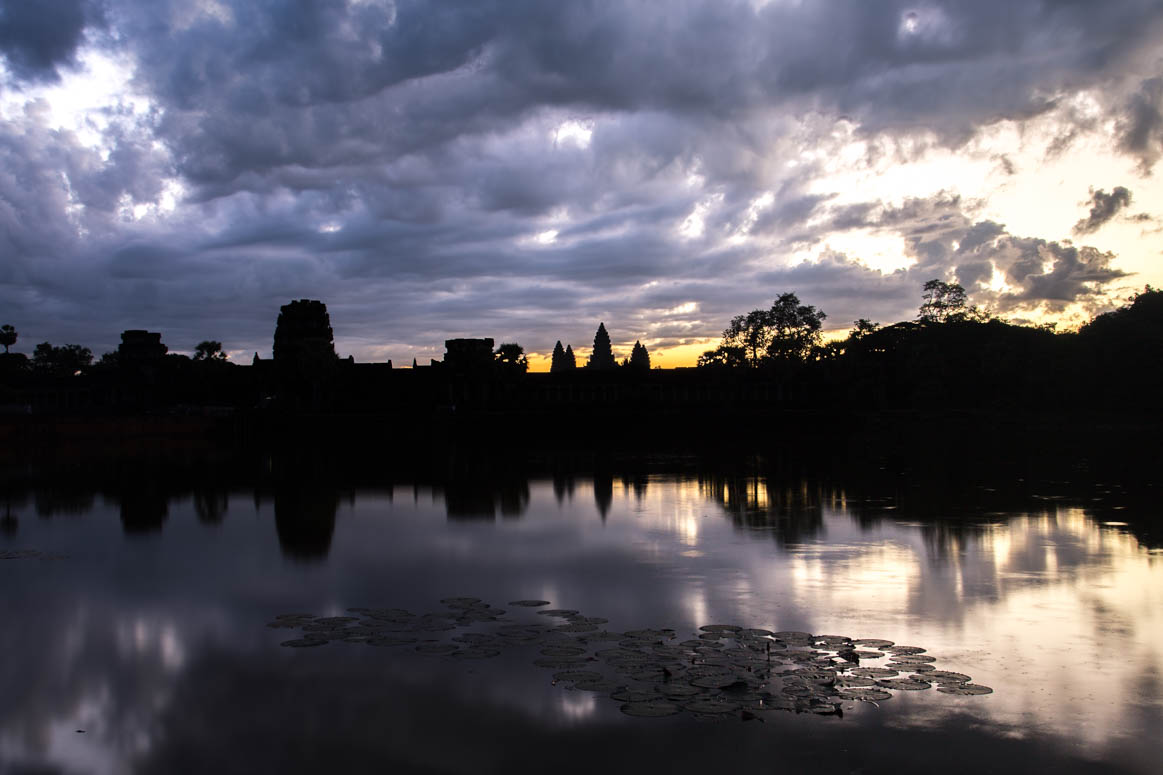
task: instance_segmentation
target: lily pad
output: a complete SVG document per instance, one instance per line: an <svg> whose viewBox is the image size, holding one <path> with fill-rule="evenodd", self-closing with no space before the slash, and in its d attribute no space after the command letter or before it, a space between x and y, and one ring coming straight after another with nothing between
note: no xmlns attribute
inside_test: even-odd
<svg viewBox="0 0 1163 775"><path fill-rule="evenodd" d="M577 681L573 683L573 688L578 690L605 693L613 692L620 688L618 684L612 681L604 679L591 680Z"/></svg>
<svg viewBox="0 0 1163 775"><path fill-rule="evenodd" d="M656 687L659 692L669 697L680 698L685 698L698 696L706 693L705 690L685 682L669 682Z"/></svg>
<svg viewBox="0 0 1163 775"><path fill-rule="evenodd" d="M601 673L595 671L583 670L568 670L553 674L553 681L569 682L601 680L603 677Z"/></svg>
<svg viewBox="0 0 1163 775"><path fill-rule="evenodd" d="M926 652L926 649L920 647L910 646L903 646L891 645L893 646L884 647L882 650L890 652L895 655L911 655L922 654Z"/></svg>
<svg viewBox="0 0 1163 775"><path fill-rule="evenodd" d="M968 683L963 683L954 685L939 686L938 691L942 693L961 696L982 695L993 693L993 689L987 686Z"/></svg>
<svg viewBox="0 0 1163 775"><path fill-rule="evenodd" d="M581 633L596 632L598 628L597 624L579 623L571 623L554 628L556 632L571 633Z"/></svg>
<svg viewBox="0 0 1163 775"><path fill-rule="evenodd" d="M658 695L653 692L622 687L611 692L610 698L624 703L643 702L651 702L660 700Z"/></svg>
<svg viewBox="0 0 1163 775"><path fill-rule="evenodd" d="M708 714L719 714L736 712L741 709L741 704L731 701L727 701L710 698L698 699L683 703L682 707L686 710L693 713Z"/></svg>
<svg viewBox="0 0 1163 775"><path fill-rule="evenodd" d="M547 657L568 657L579 656L585 654L587 650L579 647L557 646L549 646L540 650L540 654Z"/></svg>
<svg viewBox="0 0 1163 775"><path fill-rule="evenodd" d="M416 646L415 650L420 653L428 655L445 655L450 654L458 650L458 646L453 644L431 643L422 643Z"/></svg>
<svg viewBox="0 0 1163 775"><path fill-rule="evenodd" d="M569 669L574 666L587 664L590 660L588 658L579 656L575 657L564 657L544 658L534 659L533 664L538 667L554 669Z"/></svg>
<svg viewBox="0 0 1163 775"><path fill-rule="evenodd" d="M537 607L549 605L551 601L539 600L519 600L509 602L508 605L526 607Z"/></svg>
<svg viewBox="0 0 1163 775"><path fill-rule="evenodd" d="M288 647L297 648L312 647L325 645L329 642L325 639L305 638L284 641L279 645Z"/></svg>
<svg viewBox="0 0 1163 775"><path fill-rule="evenodd" d="M382 636L369 639L367 644L378 647L391 647L415 644L418 639L413 637Z"/></svg>
<svg viewBox="0 0 1163 775"><path fill-rule="evenodd" d="M621 711L628 715L638 717L662 717L675 715L681 712L682 708L678 704L656 700L654 701L625 703L621 707Z"/></svg>
<svg viewBox="0 0 1163 775"><path fill-rule="evenodd" d="M500 649L477 646L473 646L465 649L453 652L449 655L453 658L470 660L494 658L501 654Z"/></svg>
<svg viewBox="0 0 1163 775"><path fill-rule="evenodd" d="M885 679L876 681L877 686L894 689L911 691L928 689L931 688L931 684L927 682L911 678L899 678L897 679Z"/></svg>
<svg viewBox="0 0 1163 775"><path fill-rule="evenodd" d="M886 668L854 668L850 671L852 675L865 678L891 678L899 675L899 671Z"/></svg>
<svg viewBox="0 0 1163 775"><path fill-rule="evenodd" d="M889 699L893 696L890 692L879 689L871 688L852 688L840 690L839 696L844 699L864 701L881 701Z"/></svg>
<svg viewBox="0 0 1163 775"><path fill-rule="evenodd" d="M699 677L690 680L690 684L697 687L711 689L717 689L735 685L739 680L734 674L725 674L723 675L711 675Z"/></svg>
<svg viewBox="0 0 1163 775"><path fill-rule="evenodd" d="M441 604L452 607L471 607L472 605L482 603L481 599L473 597L451 597L439 600Z"/></svg>
<svg viewBox="0 0 1163 775"><path fill-rule="evenodd" d="M895 655L890 657L890 662L896 664L925 664L935 662L937 658L927 655L921 655L903 655L899 656Z"/></svg>
<svg viewBox="0 0 1163 775"><path fill-rule="evenodd" d="M955 672L934 670L930 672L925 673L925 680L928 680L940 683L968 683L973 679L968 675Z"/></svg>

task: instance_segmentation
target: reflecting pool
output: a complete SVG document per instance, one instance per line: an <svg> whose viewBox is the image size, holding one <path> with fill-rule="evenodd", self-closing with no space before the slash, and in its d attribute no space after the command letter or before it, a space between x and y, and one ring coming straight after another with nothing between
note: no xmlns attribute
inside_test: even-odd
<svg viewBox="0 0 1163 775"><path fill-rule="evenodd" d="M192 463L163 476L64 476L7 490L0 527L0 646L0 772L455 772L732 767L843 772L1157 772L1163 744L1163 554L1136 526L1158 518L1110 483L1088 482L1064 495L1050 487L1009 498L943 501L819 478L705 471L692 465L621 474L591 470L428 479L389 475L354 482L258 460L252 469L206 469ZM993 692L947 691L966 684L989 687Z"/></svg>

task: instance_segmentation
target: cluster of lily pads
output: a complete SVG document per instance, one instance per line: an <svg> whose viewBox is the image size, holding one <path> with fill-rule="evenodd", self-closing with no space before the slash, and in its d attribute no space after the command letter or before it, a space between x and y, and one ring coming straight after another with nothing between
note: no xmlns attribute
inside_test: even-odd
<svg viewBox="0 0 1163 775"><path fill-rule="evenodd" d="M279 614L268 627L301 630L301 637L282 642L283 646L301 648L341 642L396 648L410 647L419 653L461 660L489 659L516 645L540 649L532 664L551 671L554 685L603 694L620 703L622 712L632 716L657 717L689 712L700 717L726 717L729 713L750 721L775 710L841 716L844 701L877 703L891 698L894 691L936 690L951 695L991 694L991 688L972 683L969 675L939 669L923 647L897 645L887 640L748 628L729 624L710 624L683 640L674 629L638 629L615 633L604 628L607 618L585 616L577 610L547 608L549 600L519 600L508 603L512 608L534 609L545 621L516 621L503 610L471 596L442 599L447 611L417 615L402 609L350 608L347 615Z"/></svg>

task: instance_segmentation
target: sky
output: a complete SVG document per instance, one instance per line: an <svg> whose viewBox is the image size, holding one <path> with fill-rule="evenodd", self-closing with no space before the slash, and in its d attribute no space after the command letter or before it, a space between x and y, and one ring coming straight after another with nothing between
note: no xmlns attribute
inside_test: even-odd
<svg viewBox="0 0 1163 775"><path fill-rule="evenodd" d="M603 321L620 356L641 339L656 366L684 366L715 345L730 320L790 292L828 314L824 327L841 336L858 317L886 323L915 318L925 280L961 282L973 302L1010 321L1074 326L1163 280L1163 4L1155 0L559 0L0 0L0 322L15 325L23 353L44 341L112 351L127 327L159 331L172 352L190 352L202 339L220 340L234 361L269 356L279 307L298 297L326 302L340 355L402 365L442 357L444 339L468 336L522 344L539 370L558 339L584 357Z"/></svg>

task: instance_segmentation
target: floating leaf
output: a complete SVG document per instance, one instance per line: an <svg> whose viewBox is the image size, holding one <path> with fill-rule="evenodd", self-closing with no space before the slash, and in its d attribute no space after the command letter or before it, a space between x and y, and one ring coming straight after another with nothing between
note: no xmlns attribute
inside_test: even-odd
<svg viewBox="0 0 1163 775"><path fill-rule="evenodd" d="M732 674L725 674L723 675L711 675L699 677L690 680L690 684L697 687L712 689L718 689L736 684L739 680Z"/></svg>
<svg viewBox="0 0 1163 775"><path fill-rule="evenodd" d="M714 624L710 625L705 625L698 628L702 631L712 633L726 632L735 633L742 632L743 628L735 625Z"/></svg>
<svg viewBox="0 0 1163 775"><path fill-rule="evenodd" d="M894 642L892 641L879 639L857 639L853 641L853 645L868 647L868 648L882 650L894 646Z"/></svg>
<svg viewBox="0 0 1163 775"><path fill-rule="evenodd" d="M481 599L473 597L451 597L439 600L441 604L452 607L469 607L475 604L482 603Z"/></svg>
<svg viewBox="0 0 1163 775"><path fill-rule="evenodd" d="M638 717L664 717L678 714L682 709L679 705L663 701L656 700L645 702L631 702L621 705L621 711L628 715Z"/></svg>
<svg viewBox="0 0 1163 775"><path fill-rule="evenodd" d="M586 664L590 661L587 657L567 657L541 658L533 660L533 664L538 667L557 669L568 669L574 666Z"/></svg>
<svg viewBox="0 0 1163 775"><path fill-rule="evenodd" d="M508 605L526 607L537 607L549 605L551 601L539 600L519 600L509 602Z"/></svg>
<svg viewBox="0 0 1163 775"><path fill-rule="evenodd" d="M567 670L553 674L553 680L565 682L587 681L600 680L604 676L599 672L587 670Z"/></svg>
<svg viewBox="0 0 1163 775"><path fill-rule="evenodd" d="M900 678L896 679L885 679L876 681L877 686L894 689L914 691L915 690L922 690L930 688L931 684L925 681L911 678Z"/></svg>
<svg viewBox="0 0 1163 775"><path fill-rule="evenodd" d="M900 675L898 671L886 668L854 668L850 671L852 675L867 678L889 678Z"/></svg>
<svg viewBox="0 0 1163 775"><path fill-rule="evenodd" d="M707 714L716 714L731 713L740 710L741 706L739 703L711 698L698 699L683 703L682 707L689 712Z"/></svg>
<svg viewBox="0 0 1163 775"><path fill-rule="evenodd" d="M482 659L493 658L499 656L501 652L499 649L479 646L474 646L451 653L450 656L457 659Z"/></svg>
<svg viewBox="0 0 1163 775"><path fill-rule="evenodd" d="M740 634L752 638L764 638L774 636L774 632L764 629L746 629L742 630Z"/></svg>
<svg viewBox="0 0 1163 775"><path fill-rule="evenodd" d="M588 680L578 681L573 683L573 688L578 690L605 693L613 692L619 688L619 684L609 680L603 679L598 679L594 680Z"/></svg>
<svg viewBox="0 0 1163 775"><path fill-rule="evenodd" d="M967 683L972 680L970 676L965 674L955 672L935 670L930 672L925 673L925 680L928 680L940 683Z"/></svg>
<svg viewBox="0 0 1163 775"><path fill-rule="evenodd" d="M385 636L372 638L368 640L368 644L377 647L390 647L414 644L419 639L412 637Z"/></svg>
<svg viewBox="0 0 1163 775"><path fill-rule="evenodd" d="M300 639L296 639L284 641L279 645L288 647L299 648L327 645L328 641L324 639L306 638L302 638Z"/></svg>
<svg viewBox="0 0 1163 775"><path fill-rule="evenodd" d="M420 653L428 655L446 655L457 651L459 647L453 644L429 643L422 643L416 646L415 650Z"/></svg>
<svg viewBox="0 0 1163 775"><path fill-rule="evenodd" d="M684 682L668 682L658 686L657 691L669 697L682 698L693 697L701 695L705 693L703 689Z"/></svg>
<svg viewBox="0 0 1163 775"><path fill-rule="evenodd" d="M852 688L840 690L839 696L844 699L864 701L881 701L889 699L893 696L890 692L878 689L870 688Z"/></svg>
<svg viewBox="0 0 1163 775"><path fill-rule="evenodd" d="M891 645L880 650L892 652L895 655L913 655L925 653L926 649L913 646L903 646Z"/></svg>
<svg viewBox="0 0 1163 775"><path fill-rule="evenodd" d="M962 683L954 685L939 686L937 691L947 694L966 696L991 694L994 690L987 686L968 683Z"/></svg>
<svg viewBox="0 0 1163 775"><path fill-rule="evenodd" d="M927 655L907 655L897 656L895 655L890 657L890 663L897 664L925 664L935 662L937 658Z"/></svg>
<svg viewBox="0 0 1163 775"><path fill-rule="evenodd" d="M597 624L574 623L554 627L554 631L566 633L581 633L596 632L598 628Z"/></svg>

